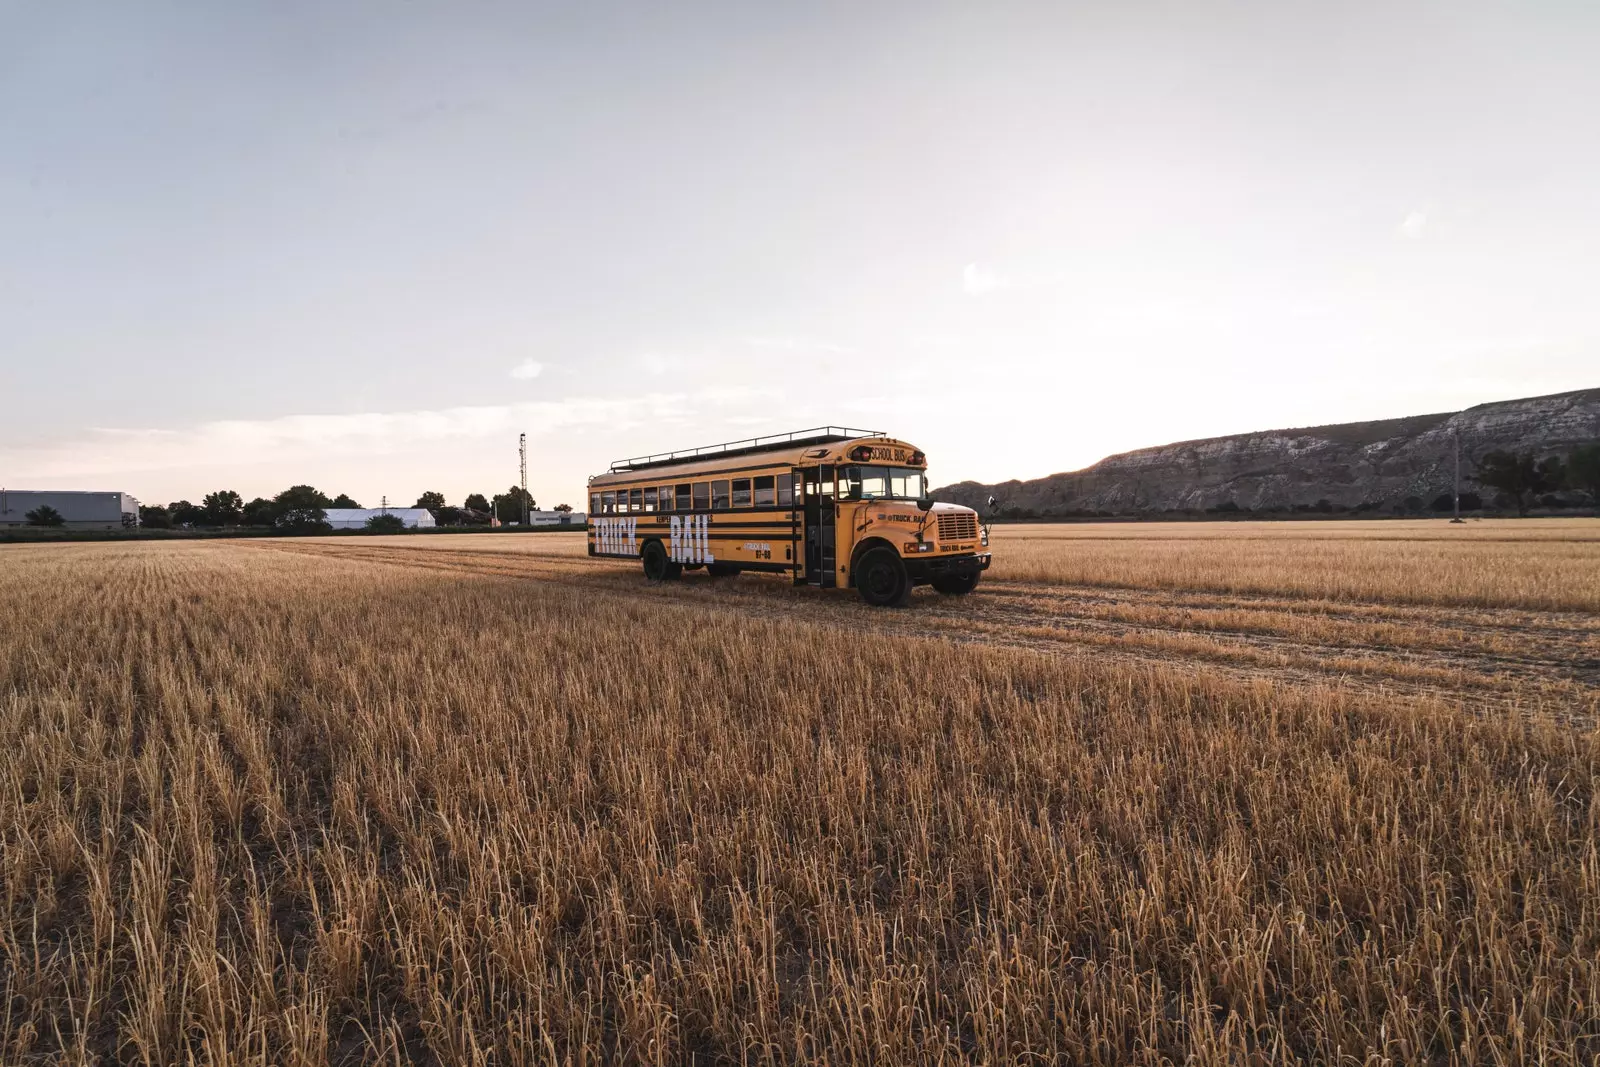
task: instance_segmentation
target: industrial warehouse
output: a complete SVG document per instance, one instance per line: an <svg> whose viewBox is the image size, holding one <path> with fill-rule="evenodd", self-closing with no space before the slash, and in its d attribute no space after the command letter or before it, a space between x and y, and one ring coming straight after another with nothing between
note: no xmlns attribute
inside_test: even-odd
<svg viewBox="0 0 1600 1067"><path fill-rule="evenodd" d="M329 527L335 530L362 529L374 519L386 515L400 519L408 529L435 528L436 522L434 515L426 508L324 508L325 519Z"/></svg>
<svg viewBox="0 0 1600 1067"><path fill-rule="evenodd" d="M127 493L103 491L37 491L0 489L0 528L33 525L58 525L54 523L41 523L30 517L48 509L60 518L59 528L78 530L113 530L138 527L139 521L139 501Z"/></svg>

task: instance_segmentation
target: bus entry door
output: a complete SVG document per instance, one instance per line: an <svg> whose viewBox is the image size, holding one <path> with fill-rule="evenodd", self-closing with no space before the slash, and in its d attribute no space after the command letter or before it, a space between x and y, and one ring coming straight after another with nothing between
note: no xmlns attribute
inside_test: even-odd
<svg viewBox="0 0 1600 1067"><path fill-rule="evenodd" d="M836 585L834 479L834 468L831 464L803 469L805 530L805 564L806 582L830 589Z"/></svg>

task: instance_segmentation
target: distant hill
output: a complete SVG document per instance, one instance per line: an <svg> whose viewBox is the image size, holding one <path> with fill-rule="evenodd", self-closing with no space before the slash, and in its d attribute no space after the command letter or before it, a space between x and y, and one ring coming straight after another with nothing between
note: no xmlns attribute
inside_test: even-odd
<svg viewBox="0 0 1600 1067"><path fill-rule="evenodd" d="M1040 516L1097 513L1123 514L1217 510L1286 511L1311 508L1370 511L1417 510L1452 488L1452 433L1460 431L1464 492L1479 488L1468 480L1472 458L1498 448L1558 455L1600 439L1600 388L1567 393L1479 405L1462 411L1369 422L1258 432L1170 444L1110 456L1083 470L994 485L966 481L935 490L935 498L980 508L991 494L1009 509Z"/></svg>

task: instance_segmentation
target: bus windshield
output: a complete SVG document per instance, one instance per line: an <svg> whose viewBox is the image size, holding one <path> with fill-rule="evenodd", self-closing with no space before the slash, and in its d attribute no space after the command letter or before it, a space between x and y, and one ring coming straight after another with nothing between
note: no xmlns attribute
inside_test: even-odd
<svg viewBox="0 0 1600 1067"><path fill-rule="evenodd" d="M926 496L927 485L924 471L884 466L840 466L838 470L839 498L845 500L865 500L880 499L915 500Z"/></svg>

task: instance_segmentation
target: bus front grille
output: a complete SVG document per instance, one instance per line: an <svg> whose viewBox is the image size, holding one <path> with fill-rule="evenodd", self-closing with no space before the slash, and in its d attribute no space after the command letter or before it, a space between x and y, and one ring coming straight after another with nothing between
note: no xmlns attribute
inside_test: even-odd
<svg viewBox="0 0 1600 1067"><path fill-rule="evenodd" d="M975 514L968 512L946 513L938 515L938 537L941 542L954 541L975 540L977 536L977 523Z"/></svg>

